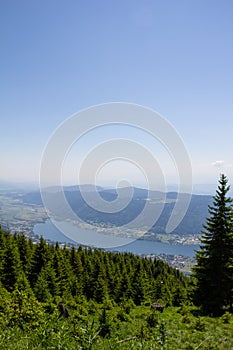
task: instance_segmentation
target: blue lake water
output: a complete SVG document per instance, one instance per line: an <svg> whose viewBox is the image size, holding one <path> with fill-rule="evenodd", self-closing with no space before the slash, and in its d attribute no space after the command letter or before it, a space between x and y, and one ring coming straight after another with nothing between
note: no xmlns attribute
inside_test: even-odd
<svg viewBox="0 0 233 350"><path fill-rule="evenodd" d="M161 254L182 255L191 257L195 256L195 250L200 247L197 245L173 245L147 240L134 240L105 234L92 230L79 228L67 222L54 221L54 225L49 219L46 222L35 225L33 229L34 233L47 239L54 241L79 244L91 246L99 248L105 248L109 250L114 250L122 252L131 252L135 254Z"/></svg>

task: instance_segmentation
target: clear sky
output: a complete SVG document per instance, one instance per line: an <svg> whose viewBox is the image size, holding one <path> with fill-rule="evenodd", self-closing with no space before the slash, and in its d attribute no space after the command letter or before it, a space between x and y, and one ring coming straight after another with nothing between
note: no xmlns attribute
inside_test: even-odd
<svg viewBox="0 0 233 350"><path fill-rule="evenodd" d="M146 106L157 111L171 123L182 138L191 159L194 183L216 183L220 172L226 173L232 183L233 175L233 0L142 0L104 0L92 1L70 0L66 1L56 0L26 0L0 1L0 40L1 44L0 89L1 146L0 151L1 169L0 180L21 181L38 181L41 156L49 137L64 120L80 110L96 104L114 101L130 102ZM113 163L106 173L110 176L115 172ZM176 181L171 171L168 175L168 181L172 182ZM93 134L91 139L92 147L98 135ZM118 164L119 173L123 171L125 164ZM67 164L66 172L72 171ZM89 146L83 142L82 149ZM145 139L145 144L151 142ZM129 174L131 170L128 164Z"/></svg>

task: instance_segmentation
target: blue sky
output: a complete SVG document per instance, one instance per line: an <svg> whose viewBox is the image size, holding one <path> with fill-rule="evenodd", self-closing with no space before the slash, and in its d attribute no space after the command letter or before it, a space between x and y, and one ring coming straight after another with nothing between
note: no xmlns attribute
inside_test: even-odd
<svg viewBox="0 0 233 350"><path fill-rule="evenodd" d="M157 111L173 125L183 140L191 159L194 183L216 183L220 172L226 173L232 184L233 176L233 40L233 2L229 0L196 0L112 1L108 0L90 1L71 0L67 1L20 1L8 0L0 3L0 31L1 45L0 86L1 146L0 150L1 168L0 180L21 181L38 181L41 156L47 141L59 124L78 111L96 104L121 101L144 105ZM98 135L92 134L91 144L85 141L76 148L86 149L98 139ZM170 168L167 181L176 182L176 177ZM106 178L115 172L114 167L106 171ZM145 135L145 143L153 146ZM120 168L123 173L124 166L121 161Z"/></svg>

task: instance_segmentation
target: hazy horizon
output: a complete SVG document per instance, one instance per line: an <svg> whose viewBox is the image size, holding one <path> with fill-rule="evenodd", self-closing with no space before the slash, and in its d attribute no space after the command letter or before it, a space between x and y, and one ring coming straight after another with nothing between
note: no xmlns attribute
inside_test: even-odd
<svg viewBox="0 0 233 350"><path fill-rule="evenodd" d="M39 183L35 182L23 182L5 181L1 181L0 179L0 191L6 189L19 189L29 191L40 190L40 188ZM209 195L214 195L216 191L218 184L211 183L203 184L193 184L193 187L192 194ZM94 184L87 184L68 183L63 185L65 186L63 187L90 186L98 186L103 188L104 189L116 189L117 187L113 185L105 183L96 185ZM171 183L166 185L165 191L168 192L177 192L178 190L178 184L173 184ZM133 187L147 190L147 188L142 186L141 184L135 184ZM229 193L229 194L232 198L233 195L233 189L231 186ZM55 185L55 184L50 187L56 187L59 185Z"/></svg>

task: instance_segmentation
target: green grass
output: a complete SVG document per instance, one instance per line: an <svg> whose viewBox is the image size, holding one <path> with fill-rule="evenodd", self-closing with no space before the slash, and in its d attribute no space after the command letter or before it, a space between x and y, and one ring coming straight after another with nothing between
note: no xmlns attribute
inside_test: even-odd
<svg viewBox="0 0 233 350"><path fill-rule="evenodd" d="M70 318L66 319L59 317L57 310L52 306L50 315L43 310L38 319L33 318L31 322L29 317L25 323L17 323L17 318L14 317L14 323L10 322L10 316L0 314L0 350L23 350L30 349L63 350L118 349L133 350L140 349L147 350L152 349L165 350L233 350L233 315L227 314L218 318L195 316L196 310L189 307L177 308L171 307L167 308L161 313L151 311L149 306L111 306L105 307L105 319L103 315L103 306L92 303L87 303L70 308Z"/></svg>

